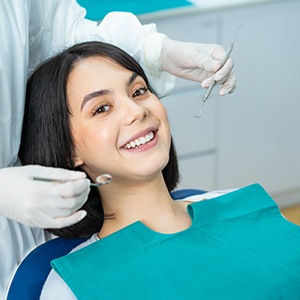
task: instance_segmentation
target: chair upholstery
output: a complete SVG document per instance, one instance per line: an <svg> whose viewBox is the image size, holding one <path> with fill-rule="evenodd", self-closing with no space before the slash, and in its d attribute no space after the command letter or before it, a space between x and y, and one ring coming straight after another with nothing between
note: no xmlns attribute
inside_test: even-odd
<svg viewBox="0 0 300 300"><path fill-rule="evenodd" d="M73 239L56 238L42 244L29 253L27 257L20 264L14 276L9 289L7 297L7 300L34 300L39 298L43 285L51 269L50 261L56 258L65 255L78 245L86 240L85 238Z"/></svg>

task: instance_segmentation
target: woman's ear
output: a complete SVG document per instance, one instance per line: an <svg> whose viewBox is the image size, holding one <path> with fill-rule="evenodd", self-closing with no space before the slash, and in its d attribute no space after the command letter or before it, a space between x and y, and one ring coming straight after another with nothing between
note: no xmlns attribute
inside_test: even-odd
<svg viewBox="0 0 300 300"><path fill-rule="evenodd" d="M82 159L77 155L74 153L74 159L73 157L75 167L78 167L83 165L84 163L83 159Z"/></svg>

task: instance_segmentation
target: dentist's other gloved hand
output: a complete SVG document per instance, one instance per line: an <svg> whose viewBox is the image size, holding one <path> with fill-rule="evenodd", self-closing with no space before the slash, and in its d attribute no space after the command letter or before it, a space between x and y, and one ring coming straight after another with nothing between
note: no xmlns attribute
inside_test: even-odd
<svg viewBox="0 0 300 300"><path fill-rule="evenodd" d="M32 227L49 228L59 228L68 226L78 222L86 216L86 212L83 210L76 211L86 202L89 189L90 182L86 177L85 173L46 167L28 165L30 166L13 167L0 169L0 188L1 192L0 207L0 214L8 218ZM31 180L33 176L67 181L63 183L39 181Z"/></svg>
<svg viewBox="0 0 300 300"><path fill-rule="evenodd" d="M225 65L220 69L223 58L225 57L226 51L221 45L213 44L205 44L176 41L168 38L165 38L162 45L161 56L161 69L170 73L176 76L190 80L201 82L201 86L204 88L208 88L212 80L213 80L222 85L219 92L221 96L230 93L231 93L236 89L236 77L232 70L234 65L232 59L229 58Z"/></svg>

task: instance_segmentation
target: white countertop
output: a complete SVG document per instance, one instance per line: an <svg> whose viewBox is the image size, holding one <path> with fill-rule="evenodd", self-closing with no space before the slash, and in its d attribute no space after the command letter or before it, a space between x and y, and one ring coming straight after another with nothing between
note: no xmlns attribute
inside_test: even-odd
<svg viewBox="0 0 300 300"><path fill-rule="evenodd" d="M274 2L274 0L189 0L189 2L190 2L196 6L196 7L204 9L220 8L224 8L234 6L239 6L247 4L253 4L269 2Z"/></svg>
<svg viewBox="0 0 300 300"><path fill-rule="evenodd" d="M169 17L185 14L198 13L210 11L221 10L230 8L239 7L246 5L256 5L265 3L285 1L283 0L189 0L194 6L190 6L172 9L164 10L152 13L143 14L138 16L141 21L145 21Z"/></svg>

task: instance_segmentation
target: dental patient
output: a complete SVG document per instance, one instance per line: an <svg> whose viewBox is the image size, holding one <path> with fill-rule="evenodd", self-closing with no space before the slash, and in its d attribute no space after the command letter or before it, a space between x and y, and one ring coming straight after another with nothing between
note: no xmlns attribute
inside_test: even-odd
<svg viewBox="0 0 300 300"><path fill-rule="evenodd" d="M176 188L179 178L178 163L173 143L166 109L151 88L143 70L133 58L117 47L99 42L86 42L69 48L39 66L31 76L27 85L26 104L21 146L19 155L23 164L35 164L84 171L93 182L99 174L108 173L114 178L110 184L91 188L89 197L82 209L87 210L87 216L77 224L63 229L48 229L54 234L65 238L88 237L87 241L80 245L67 255L52 261L52 269L42 291L41 299L233 299L300 299L300 228L286 220L281 214L276 204L259 184L253 184L209 200L198 201L193 196L193 202L186 200L174 201L169 193Z"/></svg>

